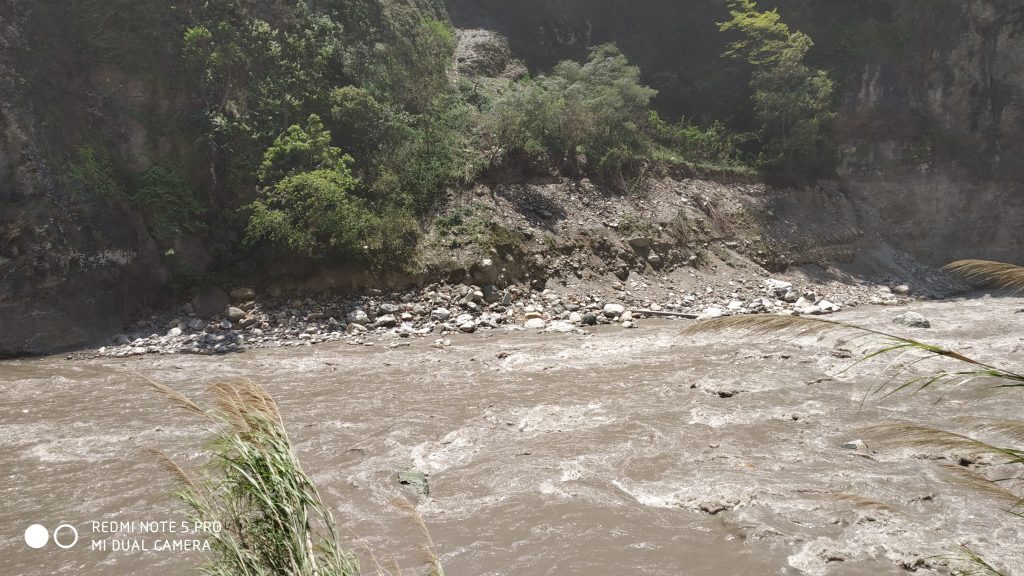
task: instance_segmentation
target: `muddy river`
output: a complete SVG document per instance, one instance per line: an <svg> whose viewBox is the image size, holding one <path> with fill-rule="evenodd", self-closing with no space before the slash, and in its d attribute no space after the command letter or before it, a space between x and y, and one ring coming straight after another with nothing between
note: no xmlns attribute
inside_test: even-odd
<svg viewBox="0 0 1024 576"><path fill-rule="evenodd" d="M1001 563L1010 574L1024 572L1024 524L999 511L1000 501L953 481L947 466L961 455L873 445L856 450L841 447L867 426L896 420L955 427L960 416L1016 417L1024 407L1020 393L990 390L980 381L963 390L939 390L881 398L867 395L887 362L861 365L843 373L868 341L815 337L679 336L685 322L645 321L635 331L610 326L588 336L503 332L454 337L448 349L431 347L432 340L386 340L371 346L333 344L293 349L260 350L223 357L168 356L72 361L60 357L0 362L0 575L185 574L201 559L182 542L202 537L178 529L187 518L173 496L174 480L148 450L159 449L184 464L198 455L207 436L200 423L149 390L138 375L150 376L197 399L214 380L247 377L261 383L277 398L303 464L319 485L350 545L363 550L366 567L395 560L406 574L415 574L422 537L393 500L400 495L415 503L449 575L777 575L947 573L946 565L961 543ZM903 309L859 308L835 317L958 347L980 358L1021 365L1024 341L1024 298L978 298L913 305L934 324L929 330L902 328L890 322ZM429 474L429 498L398 484L397 472L415 469ZM36 522L57 533L57 540L34 550L25 543L25 529Z"/></svg>

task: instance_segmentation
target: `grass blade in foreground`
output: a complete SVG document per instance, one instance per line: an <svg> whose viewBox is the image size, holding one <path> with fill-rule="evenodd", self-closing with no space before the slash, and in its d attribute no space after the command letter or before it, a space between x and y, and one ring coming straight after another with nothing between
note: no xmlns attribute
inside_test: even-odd
<svg viewBox="0 0 1024 576"><path fill-rule="evenodd" d="M276 404L264 390L250 380L211 385L215 408L203 410L183 396L153 382L153 386L192 413L200 412L212 425L216 436L210 447L212 456L195 479L167 459L168 466L183 481L178 496L188 505L195 521L220 522L224 530L209 534L214 557L202 570L207 574L218 576L355 576L361 573L356 555L340 549L333 518L323 503L314 483L302 469L292 448Z"/></svg>

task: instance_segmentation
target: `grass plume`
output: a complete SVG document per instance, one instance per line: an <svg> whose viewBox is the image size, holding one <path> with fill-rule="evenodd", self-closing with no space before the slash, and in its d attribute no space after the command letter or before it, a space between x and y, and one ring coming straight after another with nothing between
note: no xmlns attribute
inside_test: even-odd
<svg viewBox="0 0 1024 576"><path fill-rule="evenodd" d="M243 380L214 384L210 389L215 408L204 409L173 390L147 379L151 386L191 413L197 412L213 425L216 437L210 446L212 457L194 477L165 457L160 458L182 483L178 497L189 507L194 520L200 522L219 522L224 529L207 535L214 555L201 571L212 576L356 576L361 573L356 555L340 548L333 518L324 504L314 483L301 467L286 433L276 404L267 392L251 381Z"/></svg>

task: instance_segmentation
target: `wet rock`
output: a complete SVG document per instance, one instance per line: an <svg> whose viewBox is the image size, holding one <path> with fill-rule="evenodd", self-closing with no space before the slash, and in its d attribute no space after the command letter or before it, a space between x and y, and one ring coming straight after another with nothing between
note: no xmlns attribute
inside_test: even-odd
<svg viewBox="0 0 1024 576"><path fill-rule="evenodd" d="M546 322L541 318L532 318L527 320L524 326L527 329L542 329L546 327Z"/></svg>
<svg viewBox="0 0 1024 576"><path fill-rule="evenodd" d="M251 288L244 287L242 288L236 288L230 292L230 296L233 301L240 302L250 301L256 299L256 292Z"/></svg>
<svg viewBox="0 0 1024 576"><path fill-rule="evenodd" d="M364 326L369 324L370 320L368 316L364 310L360 309L356 309L351 312L347 315L347 320L349 324L363 325Z"/></svg>
<svg viewBox="0 0 1024 576"><path fill-rule="evenodd" d="M228 307L226 314L227 318L232 322L238 322L246 317L246 313L241 309L237 307Z"/></svg>
<svg viewBox="0 0 1024 576"><path fill-rule="evenodd" d="M361 324L353 323L349 323L346 328L346 332L351 335L357 335L365 333L369 330L367 327Z"/></svg>
<svg viewBox="0 0 1024 576"><path fill-rule="evenodd" d="M581 320L581 324L585 326L596 326L598 323L598 318L595 314L591 313L586 313L588 314L584 314Z"/></svg>
<svg viewBox="0 0 1024 576"><path fill-rule="evenodd" d="M635 322L631 321L626 321L622 323L622 327L628 329L636 328L637 326Z"/></svg>
<svg viewBox="0 0 1024 576"><path fill-rule="evenodd" d="M464 333L471 333L475 332L477 328L477 324L471 320L463 323L459 325L459 330Z"/></svg>
<svg viewBox="0 0 1024 576"><path fill-rule="evenodd" d="M843 443L840 447L843 449L861 452L867 452L867 446L865 442L861 439L857 439Z"/></svg>
<svg viewBox="0 0 1024 576"><path fill-rule="evenodd" d="M839 306L827 300L822 300L817 303L818 308L820 308L823 312L830 313L838 312L842 309Z"/></svg>
<svg viewBox="0 0 1024 576"><path fill-rule="evenodd" d="M781 297L791 290L793 287L792 283L780 280L770 279L765 281L766 286L769 291L779 297Z"/></svg>
<svg viewBox="0 0 1024 576"><path fill-rule="evenodd" d="M388 328L397 326L399 322L396 316L392 314L384 314L386 315L379 316L374 323L374 328Z"/></svg>
<svg viewBox="0 0 1024 576"><path fill-rule="evenodd" d="M725 311L718 307L714 306L707 308L698 316L697 320L700 321L709 320L719 318L725 315Z"/></svg>
<svg viewBox="0 0 1024 576"><path fill-rule="evenodd" d="M570 323L562 321L554 321L546 328L545 332L565 333L569 333L575 330L575 326Z"/></svg>
<svg viewBox="0 0 1024 576"><path fill-rule="evenodd" d="M189 321L187 326L190 330L197 331L201 331L205 326L205 322L198 318L194 318Z"/></svg>
<svg viewBox="0 0 1024 576"><path fill-rule="evenodd" d="M916 312L906 312L893 318L893 322L907 327L916 328L930 328L931 326L930 321L920 314Z"/></svg>
<svg viewBox="0 0 1024 576"><path fill-rule="evenodd" d="M220 329L223 330L229 330L232 328L232 324L230 320L224 319L219 324Z"/></svg>
<svg viewBox="0 0 1024 576"><path fill-rule="evenodd" d="M429 496L430 492L428 478L428 474L413 470L400 472L398 476L400 484L410 486L423 496Z"/></svg>
<svg viewBox="0 0 1024 576"><path fill-rule="evenodd" d="M603 308L603 314L609 318L613 318L621 316L626 310L624 306L620 304L612 303L607 303Z"/></svg>

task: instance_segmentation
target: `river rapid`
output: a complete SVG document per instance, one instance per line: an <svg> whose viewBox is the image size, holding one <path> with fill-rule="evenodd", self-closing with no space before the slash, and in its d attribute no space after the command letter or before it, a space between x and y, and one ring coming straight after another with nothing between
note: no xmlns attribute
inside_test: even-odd
<svg viewBox="0 0 1024 576"><path fill-rule="evenodd" d="M963 416L1017 418L1024 406L1019 392L991 390L987 383L883 397L869 394L889 360L849 367L873 341L845 336L679 335L688 322L646 320L634 331L611 325L588 335L497 331L452 337L451 347L435 348L431 338L378 340L372 347L332 343L300 348L255 350L221 357L175 355L77 360L54 357L0 362L0 575L113 574L179 575L190 572L203 556L184 542L203 541L173 496L176 481L149 449L160 450L184 465L199 455L208 436L201 423L146 387L144 375L204 402L206 385L221 379L250 378L276 397L303 466L317 482L350 547L361 549L365 565L399 563L404 574L415 574L424 537L393 500L402 496L417 506L448 575L774 575L945 574L961 543L999 563L1011 574L1024 572L1024 523L1000 511L1001 501L954 481L948 465L969 464L974 472L999 476L987 460L874 442L851 450L841 445L862 438L861 429L884 422L905 421L957 429ZM979 358L1021 369L1024 353L1024 298L978 298L912 304L933 323L931 329L902 328L890 320L905 309L861 306L834 317L949 346ZM35 522L51 530L66 523L80 534L74 546L28 548L23 534ZM429 498L399 484L397 473L413 469L429 474ZM58 530L58 542L70 544L72 529Z"/></svg>

